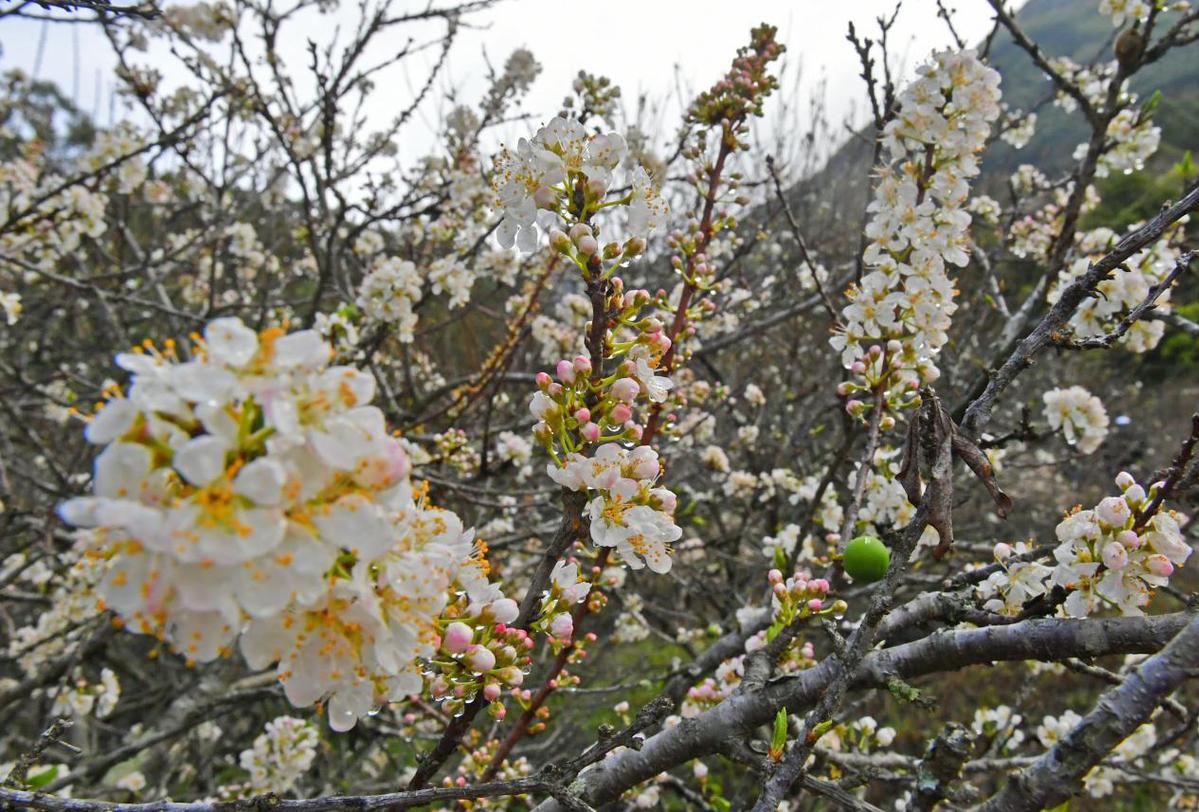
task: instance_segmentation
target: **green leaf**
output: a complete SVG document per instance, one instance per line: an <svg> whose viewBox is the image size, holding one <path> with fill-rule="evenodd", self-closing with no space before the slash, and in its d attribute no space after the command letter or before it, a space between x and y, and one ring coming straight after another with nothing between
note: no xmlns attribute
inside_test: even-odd
<svg viewBox="0 0 1199 812"><path fill-rule="evenodd" d="M1163 97L1160 89L1154 92L1151 97L1142 104L1139 113L1138 120L1143 122L1151 116L1160 104Z"/></svg>
<svg viewBox="0 0 1199 812"><path fill-rule="evenodd" d="M57 778L59 769L57 765L51 767L40 772L33 776L27 778L25 785L31 789L38 789L49 784Z"/></svg>
<svg viewBox="0 0 1199 812"><path fill-rule="evenodd" d="M773 556L774 560L774 567L782 571L786 570L787 566L787 558L786 554L781 547L775 547Z"/></svg>
<svg viewBox="0 0 1199 812"><path fill-rule="evenodd" d="M788 731L788 715L785 708L780 708L776 714L773 727L773 732L770 750L771 757L776 761L780 759L785 749Z"/></svg>

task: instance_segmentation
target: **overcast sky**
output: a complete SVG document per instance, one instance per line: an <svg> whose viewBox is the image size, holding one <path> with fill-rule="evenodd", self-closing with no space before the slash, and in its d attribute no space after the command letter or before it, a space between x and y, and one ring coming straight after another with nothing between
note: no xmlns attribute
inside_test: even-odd
<svg viewBox="0 0 1199 812"><path fill-rule="evenodd" d="M829 118L838 122L852 112L862 119L862 83L856 56L844 35L851 20L865 36L876 34L875 18L894 9L894 0L605 0L599 4L568 0L509 0L470 19L481 28L461 33L440 91L457 85L464 100L476 100L484 89L483 52L498 68L513 49L527 46L544 67L524 108L536 124L555 113L579 68L613 78L629 104L642 92L664 98L681 82L685 92L705 88L725 71L737 47L747 43L749 28L763 21L778 25L793 71L802 65L802 92L807 95L822 77L827 81ZM105 38L91 26L9 20L0 23L0 66L20 68L59 82L84 110L96 111L102 124L123 112L110 106L112 61ZM890 37L897 65L907 76L931 50L952 43L945 24L936 17L936 0L906 0ZM978 42L989 29L991 17L985 0L949 0L957 30L967 42ZM408 88L382 85L371 98L382 116L399 109ZM331 20L322 17L294 36L289 60L303 60L303 39L328 35ZM356 3L348 3L329 17L349 19ZM419 10L427 3L397 0L397 7ZM432 107L423 126L431 127ZM433 52L417 58L432 61ZM172 76L164 58L162 70Z"/></svg>

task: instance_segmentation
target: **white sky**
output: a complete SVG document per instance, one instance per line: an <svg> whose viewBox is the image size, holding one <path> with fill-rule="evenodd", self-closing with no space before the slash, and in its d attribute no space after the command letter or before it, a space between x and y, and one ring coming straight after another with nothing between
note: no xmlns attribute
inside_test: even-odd
<svg viewBox="0 0 1199 812"><path fill-rule="evenodd" d="M864 120L863 87L856 57L844 34L851 19L861 35L876 36L875 18L894 9L894 0L609 0L597 4L566 0L509 0L470 19L482 29L461 32L440 89L442 98L451 84L462 89L459 99L474 103L485 89L483 51L498 69L514 48L530 48L544 68L523 109L531 115L530 129L555 113L579 68L613 78L629 107L641 91L660 99L674 91L677 76L686 96L709 85L725 71L737 47L747 43L749 28L764 20L778 26L793 72L802 65L804 97L822 76L828 80L828 118L837 123L852 112L858 122ZM104 36L91 26L11 20L0 22L0 68L34 69L43 35L39 78L55 79L83 110L95 111L101 124L124 113L110 104L112 59ZM945 24L936 17L936 0L906 0L890 39L896 64L907 76L932 49L952 43ZM985 0L949 0L957 30L969 44L978 42L989 29L991 16ZM355 3L344 3L344 10L303 23L283 56L303 67L305 38L326 39L334 21L350 21ZM394 77L377 88L370 101L381 120L400 109L414 78ZM404 152L422 151L431 143L429 133L410 136ZM425 7L425 0L396 0L396 8L416 11ZM779 118L777 99L767 128L790 127ZM156 57L153 63L171 79L169 59ZM423 128L431 130L435 109L427 108ZM432 62L433 52L418 55L416 64ZM798 110L806 114L807 100L799 100Z"/></svg>

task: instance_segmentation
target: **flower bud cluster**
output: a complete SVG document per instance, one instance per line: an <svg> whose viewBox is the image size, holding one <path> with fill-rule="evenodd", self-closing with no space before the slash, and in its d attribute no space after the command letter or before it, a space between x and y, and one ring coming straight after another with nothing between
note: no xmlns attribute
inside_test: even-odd
<svg viewBox="0 0 1199 812"><path fill-rule="evenodd" d="M1153 484L1147 492L1129 473L1122 472L1115 480L1123 495L1106 497L1093 509L1074 512L1057 526L1056 533L1059 544L1054 553L1057 564L1052 574L1052 582L1071 590L1064 607L1071 617L1085 617L1109 606L1118 609L1124 616L1140 616L1151 599L1153 587L1165 586L1176 568L1182 566L1192 552L1180 529L1186 517L1155 505L1153 515L1142 515L1155 501L1162 483Z"/></svg>
<svg viewBox="0 0 1199 812"><path fill-rule="evenodd" d="M504 689L517 689L522 683L531 659L529 653L535 642L527 631L506 625L518 619L518 606L510 599L502 599L482 608L470 607L478 614L458 614L454 606L442 616L450 621L444 626L438 654L431 661L437 672L430 682L430 692L434 698L443 701L446 712L456 716L481 690L495 719L503 719L507 713L501 699Z"/></svg>
<svg viewBox="0 0 1199 812"><path fill-rule="evenodd" d="M850 416L864 421L873 407L873 393L881 391L883 415L880 419L880 427L887 431L895 426L895 418L889 413L919 406L922 399L918 393L918 379L905 373L915 367L920 380L931 381L939 377L939 370L930 360L917 358L910 345L906 346L897 339L891 339L884 345L872 344L863 356L853 361L849 366L852 377L837 386L837 395L847 399L844 407Z"/></svg>
<svg viewBox="0 0 1199 812"><path fill-rule="evenodd" d="M693 103L689 113L690 119L701 124L716 126L724 122L742 121L751 115L761 116L763 102L778 86L778 79L767 70L769 63L780 57L786 48L775 40L777 27L764 24L751 30L751 45L740 47L728 74L709 89L700 94Z"/></svg>
<svg viewBox="0 0 1199 812"><path fill-rule="evenodd" d="M866 354L861 342L895 339L904 344L903 367L895 366L889 374L903 381L935 378L935 356L945 342L955 307L955 288L945 269L947 265L965 266L968 261L970 215L966 208L970 179L979 174L978 155L986 144L991 125L999 114L999 74L982 63L971 52L934 52L931 62L919 68L920 77L899 96L899 113L881 135L889 161L881 168L866 234L871 241L863 257L871 270L849 292L849 303L843 311L844 323L830 341L848 369Z"/></svg>
<svg viewBox="0 0 1199 812"><path fill-rule="evenodd" d="M786 580L779 569L771 569L767 575L772 591L772 621L767 633L767 640L773 639L779 632L798 619L821 615L843 615L848 605L842 600L828 601L830 585L826 579L812 577L808 570L798 570Z"/></svg>
<svg viewBox="0 0 1199 812"><path fill-rule="evenodd" d="M373 406L375 378L349 366L329 366L332 350L314 331L252 330L233 317L210 322L202 339L195 335L192 360L181 361L170 342L163 353L150 347L117 356L117 364L133 374L126 395L114 389L86 428L87 440L106 447L96 460L92 496L68 500L59 510L65 521L95 529L87 555L106 564L95 595L133 631L158 636L196 662L227 654L236 640L251 667L263 668L275 662L289 702L302 708L328 696L330 726L344 731L377 705L421 690L420 660L435 652L438 619L451 589L463 588L477 604L502 601L474 550L473 536L453 513L431 507L409 478L410 463L401 441L387 432L381 410Z"/></svg>

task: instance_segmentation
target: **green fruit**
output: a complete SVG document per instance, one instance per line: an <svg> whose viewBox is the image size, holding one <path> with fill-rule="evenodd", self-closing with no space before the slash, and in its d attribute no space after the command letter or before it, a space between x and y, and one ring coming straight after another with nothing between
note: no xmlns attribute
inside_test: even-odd
<svg viewBox="0 0 1199 812"><path fill-rule="evenodd" d="M890 551L879 539L871 536L860 536L851 540L845 548L842 562L845 572L855 580L868 583L878 581L884 577L890 564Z"/></svg>

